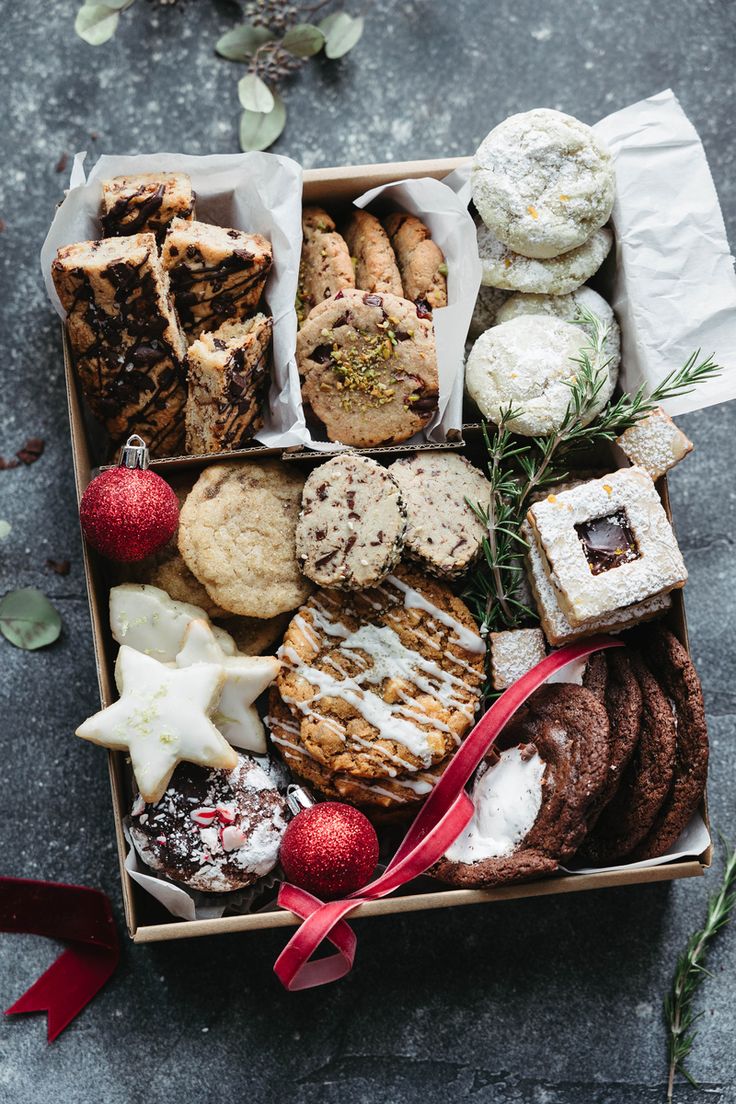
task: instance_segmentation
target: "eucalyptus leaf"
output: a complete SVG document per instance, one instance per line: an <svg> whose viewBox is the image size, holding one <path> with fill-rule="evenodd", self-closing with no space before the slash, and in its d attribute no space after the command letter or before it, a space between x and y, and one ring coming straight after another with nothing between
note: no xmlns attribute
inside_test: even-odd
<svg viewBox="0 0 736 1104"><path fill-rule="evenodd" d="M343 11L326 17L320 24L320 28L326 36L325 53L329 59L338 59L348 53L358 42L363 32L364 26L364 21L362 17L353 17Z"/></svg>
<svg viewBox="0 0 736 1104"><path fill-rule="evenodd" d="M84 41L91 45L101 45L110 39L114 34L119 21L119 12L106 5L100 4L86 4L78 11L75 21L75 31Z"/></svg>
<svg viewBox="0 0 736 1104"><path fill-rule="evenodd" d="M325 35L319 27L309 23L299 23L289 28L284 36L282 43L283 48L293 55L299 58L308 58L313 56L321 50L325 42Z"/></svg>
<svg viewBox="0 0 736 1104"><path fill-rule="evenodd" d="M8 521L4 519L0 519L0 541L4 541L8 537L12 530L12 526Z"/></svg>
<svg viewBox="0 0 736 1104"><path fill-rule="evenodd" d="M60 615L43 593L35 588L30 587L8 592L0 602L0 630L7 640L17 647L27 650L34 650L51 644L59 637L62 624Z"/></svg>
<svg viewBox="0 0 736 1104"><path fill-rule="evenodd" d="M267 114L271 112L274 106L274 95L262 79L253 73L248 73L238 83L238 92L241 105L245 110L260 113Z"/></svg>
<svg viewBox="0 0 736 1104"><path fill-rule="evenodd" d="M286 107L280 95L276 92L274 96L274 105L271 111L267 113L245 110L241 116L240 129L240 144L243 151L267 149L278 138L284 127L286 119Z"/></svg>
<svg viewBox="0 0 736 1104"><path fill-rule="evenodd" d="M215 45L216 52L221 56L229 60L244 61L266 42L272 41L274 37L271 31L264 27L258 27L246 24L234 28L222 35Z"/></svg>
<svg viewBox="0 0 736 1104"><path fill-rule="evenodd" d="M104 6L119 11L124 10L133 4L135 0L105 0ZM85 0L85 6L95 6L90 4Z"/></svg>

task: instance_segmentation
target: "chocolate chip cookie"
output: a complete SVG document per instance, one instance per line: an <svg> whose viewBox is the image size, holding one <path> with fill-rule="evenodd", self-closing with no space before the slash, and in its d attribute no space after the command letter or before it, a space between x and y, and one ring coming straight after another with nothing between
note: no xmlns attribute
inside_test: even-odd
<svg viewBox="0 0 736 1104"><path fill-rule="evenodd" d="M434 332L431 320L421 316L415 304L395 296L352 290L341 291L315 308L299 332L297 342L297 363L303 380L302 395L304 402L324 425L329 439L357 447L401 443L425 427L437 409L439 389Z"/></svg>
<svg viewBox="0 0 736 1104"><path fill-rule="evenodd" d="M342 289L355 287L355 274L349 250L344 238L337 232L335 222L321 207L304 207L302 218L303 238L296 308L300 325L315 306Z"/></svg>

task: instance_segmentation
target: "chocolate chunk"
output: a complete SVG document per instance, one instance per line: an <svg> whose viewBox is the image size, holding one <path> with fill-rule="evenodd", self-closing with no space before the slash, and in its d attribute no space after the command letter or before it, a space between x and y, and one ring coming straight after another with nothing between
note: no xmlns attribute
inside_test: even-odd
<svg viewBox="0 0 736 1104"><path fill-rule="evenodd" d="M575 525L575 529L582 544L592 574L598 575L623 563L631 562L639 558L639 553L634 536L630 528L625 510L619 510L612 514Z"/></svg>

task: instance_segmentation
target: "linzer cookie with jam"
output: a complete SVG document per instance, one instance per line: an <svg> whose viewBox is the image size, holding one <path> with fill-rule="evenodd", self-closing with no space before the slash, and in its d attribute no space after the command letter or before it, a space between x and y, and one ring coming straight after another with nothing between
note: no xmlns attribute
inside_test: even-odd
<svg viewBox="0 0 736 1104"><path fill-rule="evenodd" d="M222 893L251 886L276 866L281 841L287 823L287 806L272 777L251 756L239 754L237 764L233 770L209 770L189 764L180 764L173 775L168 788L159 802L150 804L138 795L132 807L129 831L137 852L147 865L169 878L200 891Z"/></svg>
<svg viewBox="0 0 736 1104"><path fill-rule="evenodd" d="M183 417L186 394L183 372L186 343L170 298L168 276L160 261L154 234L137 234L124 237L77 243L60 248L52 265L52 275L58 295L67 314L67 330L82 389L93 414L105 427L115 445L123 442L130 434L140 433L154 456L165 456L183 452Z"/></svg>
<svg viewBox="0 0 736 1104"><path fill-rule="evenodd" d="M445 586L401 567L379 587L351 593L323 590L314 595L292 620L279 653L283 665L278 677L278 691L294 716L300 716L300 742L319 762L334 772L372 779L431 769L455 749L473 723L480 697L485 647L467 607Z"/></svg>
<svg viewBox="0 0 736 1104"><path fill-rule="evenodd" d="M260 235L185 219L174 219L167 232L162 247L163 264L169 272L177 310L188 338L191 342L205 330L214 330L227 320L242 320L257 311L273 259L271 243Z"/></svg>
<svg viewBox="0 0 736 1104"><path fill-rule="evenodd" d="M390 472L368 457L347 453L338 456L313 470L306 481L302 496L302 507L296 532L297 558L305 574L320 586L344 589L362 589L379 584L396 565L401 557L406 526L406 510L399 487Z"/></svg>
<svg viewBox="0 0 736 1104"><path fill-rule="evenodd" d="M601 617L683 586L688 575L672 529L649 474L633 466L587 482L533 504L527 515L547 575L554 588L561 609L574 627L591 618Z"/></svg>
<svg viewBox="0 0 736 1104"><path fill-rule="evenodd" d="M265 384L268 377L272 330L272 319L261 313L242 322L232 321L225 323L213 332L205 332L191 344L187 357L188 377L188 395L185 418L186 432L186 448L188 453L215 452L242 447L258 428Z"/></svg>
<svg viewBox="0 0 736 1104"><path fill-rule="evenodd" d="M605 709L587 689L569 683L541 687L513 718L477 772L472 791L475 810L471 821L430 873L442 881L461 887L484 887L532 878L556 870L560 862L572 856L586 834L588 812L605 784L609 760L608 743L609 727Z"/></svg>
<svg viewBox="0 0 736 1104"><path fill-rule="evenodd" d="M145 173L122 176L102 181L103 214L101 218L104 237L110 237L145 232L153 232L160 238L174 218L193 220L195 200L189 177L183 173L165 173Z"/></svg>
<svg viewBox="0 0 736 1104"><path fill-rule="evenodd" d="M416 303L419 310L429 315L433 309L447 306L447 266L442 251L432 238L428 227L418 218L405 212L396 212L384 218L384 226L396 257L403 287L404 297Z"/></svg>
<svg viewBox="0 0 736 1104"><path fill-rule="evenodd" d="M296 308L300 326L314 307L343 289L355 287L355 274L349 250L344 238L338 233L333 219L321 208L314 206L304 208L302 216L303 237Z"/></svg>
<svg viewBox="0 0 736 1104"><path fill-rule="evenodd" d="M397 297L347 289L315 306L297 336L297 362L302 380L302 398L325 427L328 439L361 448L403 442L425 427L437 409L439 387L433 326L414 303Z"/></svg>

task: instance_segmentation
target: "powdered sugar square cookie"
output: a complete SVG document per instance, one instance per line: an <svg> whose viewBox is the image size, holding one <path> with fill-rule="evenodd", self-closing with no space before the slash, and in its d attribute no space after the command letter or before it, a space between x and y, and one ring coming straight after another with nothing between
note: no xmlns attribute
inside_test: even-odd
<svg viewBox="0 0 736 1104"><path fill-rule="evenodd" d="M615 441L632 463L642 468L655 480L673 467L693 449L693 444L660 406L647 417L626 431Z"/></svg>
<svg viewBox="0 0 736 1104"><path fill-rule="evenodd" d="M542 554L546 573L554 587L559 606L573 626L682 586L687 578L687 572L673 532L650 477L642 468L631 467L588 482L532 505L527 516Z"/></svg>
<svg viewBox="0 0 736 1104"><path fill-rule="evenodd" d="M546 648L544 635L541 629L517 629L490 633L490 649L492 684L495 690L503 690L510 686L520 678L546 656Z"/></svg>

